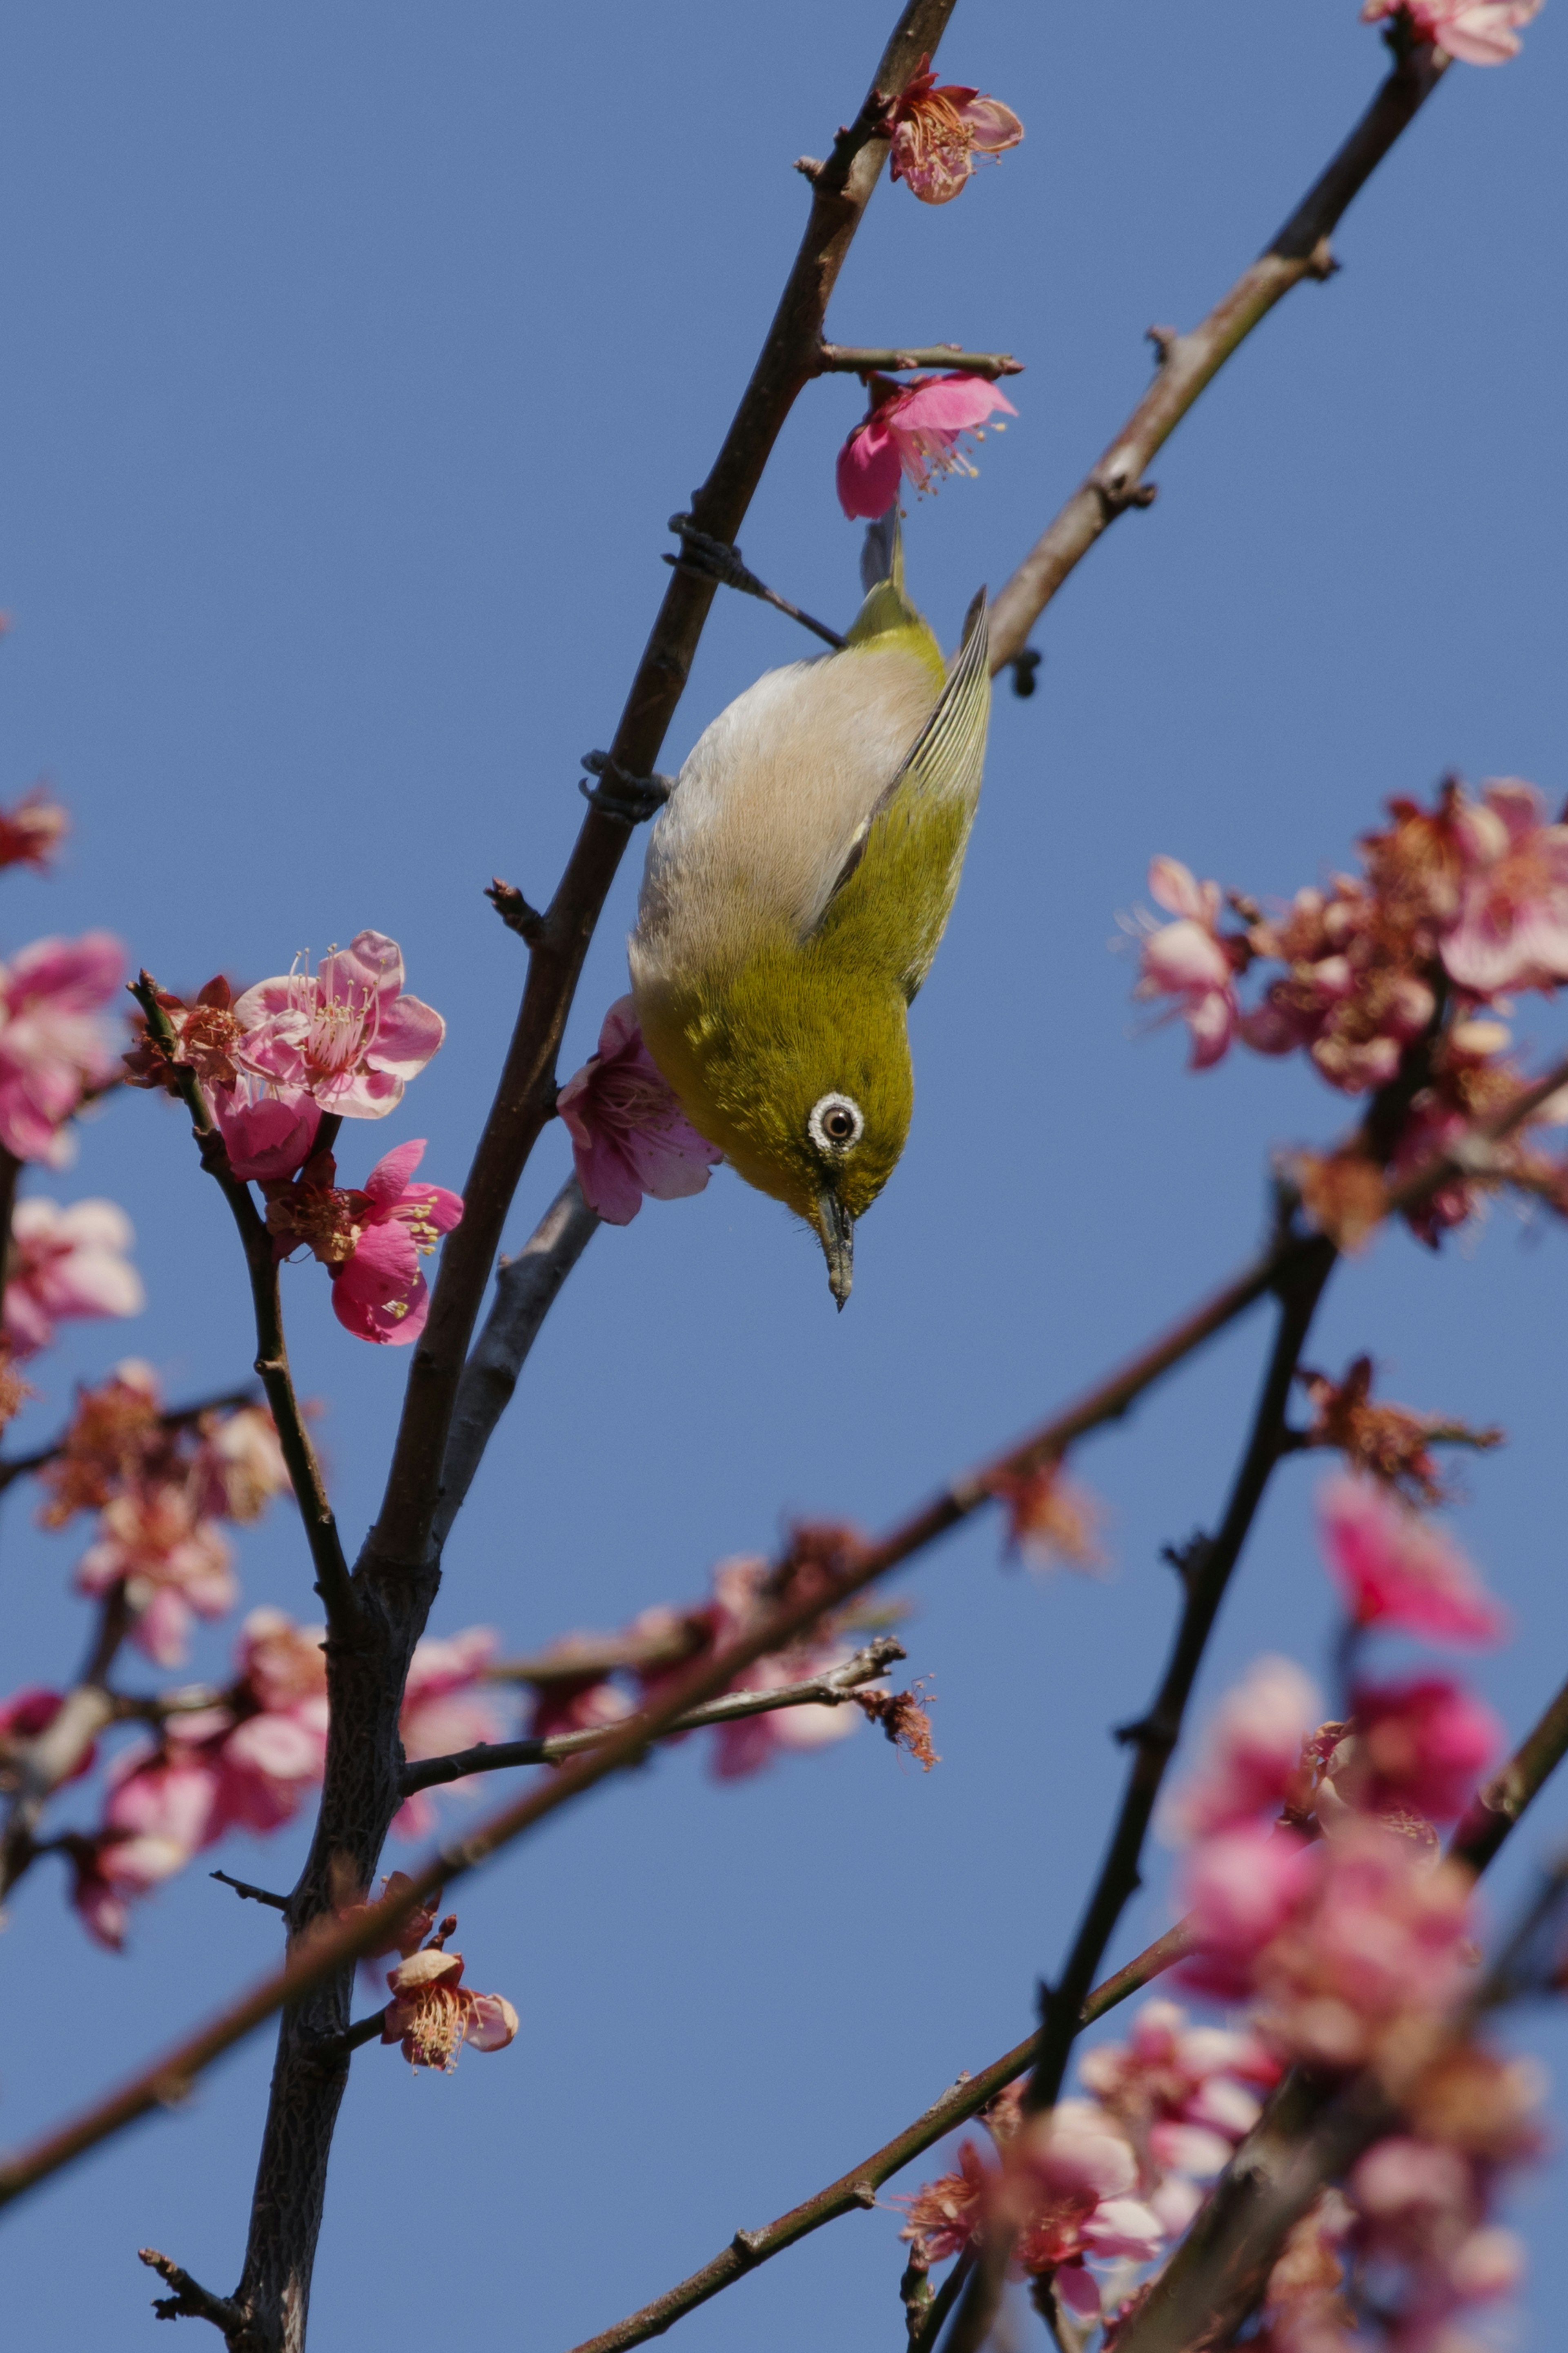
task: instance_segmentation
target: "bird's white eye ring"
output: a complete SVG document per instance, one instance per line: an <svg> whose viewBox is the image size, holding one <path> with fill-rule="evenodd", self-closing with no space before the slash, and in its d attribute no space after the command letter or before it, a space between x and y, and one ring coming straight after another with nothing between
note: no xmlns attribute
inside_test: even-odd
<svg viewBox="0 0 1568 2353"><path fill-rule="evenodd" d="M841 1092L830 1092L820 1098L813 1107L808 1117L808 1134L818 1150L834 1157L850 1151L860 1140L865 1125L864 1114L854 1099Z"/></svg>

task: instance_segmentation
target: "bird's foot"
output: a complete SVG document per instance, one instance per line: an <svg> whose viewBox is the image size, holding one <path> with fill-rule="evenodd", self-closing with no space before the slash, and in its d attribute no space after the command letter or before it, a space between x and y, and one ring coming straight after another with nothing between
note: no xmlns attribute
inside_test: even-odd
<svg viewBox="0 0 1568 2353"><path fill-rule="evenodd" d="M626 775L607 753L593 752L583 756L582 765L601 781L591 786L585 778L579 779L579 789L595 811L623 823L629 828L654 817L668 799L676 780L658 774L645 779Z"/></svg>
<svg viewBox="0 0 1568 2353"><path fill-rule="evenodd" d="M686 513L671 516L668 527L681 538L681 552L679 557L666 554L664 560L672 566L694 571L736 590L769 603L837 649L844 645L844 638L774 592L744 565L738 548L699 530Z"/></svg>

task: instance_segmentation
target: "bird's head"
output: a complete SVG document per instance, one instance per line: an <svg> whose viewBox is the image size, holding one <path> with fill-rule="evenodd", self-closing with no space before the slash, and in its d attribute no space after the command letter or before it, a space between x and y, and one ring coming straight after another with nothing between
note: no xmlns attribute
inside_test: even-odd
<svg viewBox="0 0 1568 2353"><path fill-rule="evenodd" d="M902 995L873 988L833 961L795 950L786 958L763 960L731 977L681 1029L679 1042L650 1032L650 1043L695 1125L721 1150L745 1181L785 1203L813 1228L824 1250L832 1293L841 1310L852 1287L854 1226L880 1193L904 1149L912 1109L912 1078Z"/></svg>

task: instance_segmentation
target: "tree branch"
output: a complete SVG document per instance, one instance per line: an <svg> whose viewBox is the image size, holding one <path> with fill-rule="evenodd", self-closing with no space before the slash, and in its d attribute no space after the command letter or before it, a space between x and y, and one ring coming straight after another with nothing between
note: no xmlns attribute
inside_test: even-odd
<svg viewBox="0 0 1568 2353"><path fill-rule="evenodd" d="M153 2307L159 2318L198 2317L210 2321L229 2337L242 2325L243 2316L236 2304L205 2289L181 2266L154 2249L139 2249L139 2260L156 2272L174 2292L170 2297L154 2299Z"/></svg>
<svg viewBox="0 0 1568 2353"><path fill-rule="evenodd" d="M1026 364L1010 354L967 353L958 346L943 344L925 347L848 347L825 343L817 350L815 373L867 373L931 369L974 375L993 380L1023 373Z"/></svg>
<svg viewBox="0 0 1568 2353"><path fill-rule="evenodd" d="M858 1688L881 1677L892 1663L908 1656L900 1642L885 1635L825 1674L773 1689L727 1693L695 1708L667 1728L665 1738L764 1714L807 1704L836 1706L848 1700ZM597 1726L556 1735L498 1744L480 1744L465 1751L412 1762L405 1770L404 1786L406 1795L486 1771L557 1762L592 1748L604 1741L612 1727Z"/></svg>
<svg viewBox="0 0 1568 2353"><path fill-rule="evenodd" d="M528 1241L513 1258L501 1260L489 1315L464 1367L452 1416L442 1474L442 1494L434 1523L434 1541L441 1548L468 1493L486 1448L514 1392L522 1365L559 1291L601 1223L598 1214L587 1206L574 1174L562 1187Z"/></svg>
<svg viewBox="0 0 1568 2353"><path fill-rule="evenodd" d="M190 1113L203 1167L215 1178L231 1210L245 1255L251 1291L258 1349L254 1369L262 1382L304 1527L331 1631L340 1640L354 1640L361 1615L320 1466L293 1388L283 1327L278 1271L271 1239L248 1187L235 1176L195 1071L174 1059L179 1042L150 975L143 969L131 991L142 1009L150 1038L166 1050L170 1077Z"/></svg>
<svg viewBox="0 0 1568 2353"><path fill-rule="evenodd" d="M1284 296L1306 278L1325 279L1334 268L1327 241L1348 206L1434 90L1449 62L1428 43L1413 47L1384 81L1370 108L1272 242L1196 329L1185 336L1166 329L1151 330L1160 358L1154 382L1117 437L992 604L989 616L991 669L994 676L1020 655L1035 621L1089 548L1127 506L1148 503L1153 493L1142 477L1157 451L1238 345Z"/></svg>
<svg viewBox="0 0 1568 2353"><path fill-rule="evenodd" d="M214 1870L209 1873L209 1877L228 1886L243 1900L250 1900L280 1912L288 1912L289 1897L237 1878L220 1870Z"/></svg>
<svg viewBox="0 0 1568 2353"><path fill-rule="evenodd" d="M447 1436L468 1345L513 1192L534 1141L553 1106L555 1057L586 949L631 832L626 822L591 807L530 956L527 985L497 1093L464 1188L465 1219L446 1242L426 1329L412 1353L400 1430L373 1545L388 1562L424 1563L431 1555ZM812 202L805 235L764 345L714 466L692 501L691 521L709 537L733 544L780 430L815 368L827 302L888 152L886 100L902 91L925 56L934 54L956 0L907 0L860 112L836 140L830 159L812 176ZM684 687L717 585L711 578L683 565L673 571L610 748L610 757L625 775L649 776Z"/></svg>

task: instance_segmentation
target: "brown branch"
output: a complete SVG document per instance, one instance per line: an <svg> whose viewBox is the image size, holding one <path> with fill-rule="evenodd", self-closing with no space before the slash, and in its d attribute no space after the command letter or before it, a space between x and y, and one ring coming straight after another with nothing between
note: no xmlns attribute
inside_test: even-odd
<svg viewBox="0 0 1568 2353"><path fill-rule="evenodd" d="M857 1690L883 1675L893 1662L908 1656L897 1639L880 1637L837 1668L815 1677L773 1689L727 1693L692 1710L667 1728L665 1738L784 1709L811 1704L836 1706L846 1703ZM560 1734L499 1744L479 1744L464 1751L413 1762L405 1769L404 1788L407 1795L486 1771L558 1762L588 1750L605 1740L612 1727L597 1726Z"/></svg>
<svg viewBox="0 0 1568 2353"><path fill-rule="evenodd" d="M1126 507L1149 503L1154 489L1142 479L1154 455L1232 353L1280 300L1305 278L1325 279L1334 268L1327 241L1346 208L1436 87L1449 61L1429 44L1414 47L1386 78L1364 116L1261 257L1250 266L1198 327L1185 336L1168 329L1151 330L1160 357L1155 380L1125 425L990 607L991 668L994 675L1017 658L1037 618L1090 546Z"/></svg>
<svg viewBox="0 0 1568 2353"><path fill-rule="evenodd" d="M220 1870L214 1870L209 1873L209 1877L228 1886L243 1900L250 1900L280 1912L288 1912L289 1897L237 1878Z"/></svg>
<svg viewBox="0 0 1568 2353"><path fill-rule="evenodd" d="M393 1902L373 1904L356 1919L317 1927L277 1970L122 2085L0 2164L0 2206L5 2205L147 2113L180 2095L205 2069L285 2004L297 2004L379 1944L413 1908L641 1756L682 1714L716 1695L757 1658L784 1649L988 1501L1000 1476L1037 1466L1088 1430L1125 1412L1142 1392L1263 1294L1289 1281L1324 1250L1322 1238L1286 1231L1268 1254L1118 1372L1017 1446L957 1482L877 1541L846 1549L840 1563L797 1580L805 1589L789 1598L804 1556L798 1539L773 1574L786 1596L720 1651L706 1654L669 1681L659 1696L556 1775L440 1850ZM1459 1172L1474 1173L1475 1148L1505 1136L1568 1081L1568 1058L1502 1112L1411 1173L1388 1197L1391 1211L1413 1206Z"/></svg>
<svg viewBox="0 0 1568 2353"><path fill-rule="evenodd" d="M865 373L937 369L948 373L972 374L993 380L1023 373L1025 364L1008 353L983 353L964 352L960 346L944 344L923 347L848 347L824 343L816 353L815 373Z"/></svg>
<svg viewBox="0 0 1568 2353"><path fill-rule="evenodd" d="M174 2292L170 2297L153 2299L153 2310L162 2320L188 2316L207 2319L229 2337L242 2326L243 2316L237 2305L205 2289L181 2266L154 2249L139 2249L139 2260L157 2273Z"/></svg>
<svg viewBox="0 0 1568 2353"><path fill-rule="evenodd" d="M236 1178L195 1071L175 1060L178 1039L151 976L143 969L130 990L143 1011L150 1039L166 1051L171 1080L189 1111L203 1167L216 1182L231 1211L244 1251L251 1291L258 1349L254 1368L264 1387L315 1567L316 1585L332 1633L341 1640L353 1640L361 1615L320 1466L292 1385L283 1326L278 1270L272 1240L247 1185Z"/></svg>
<svg viewBox="0 0 1568 2353"><path fill-rule="evenodd" d="M533 1143L553 1105L555 1058L586 949L630 835L626 822L591 807L530 956L528 981L497 1093L464 1188L465 1219L446 1243L427 1326L412 1353L402 1421L373 1546L390 1563L423 1564L430 1556L448 1431L467 1352L513 1192ZM829 297L888 152L886 100L903 90L925 55L934 54L956 0L907 0L860 112L835 141L831 157L812 176L811 208L803 239L765 343L714 466L691 503L692 524L712 539L733 544L771 451L797 396L813 375ZM609 751L616 766L632 777L650 776L689 673L717 584L684 565L673 571Z"/></svg>
<svg viewBox="0 0 1568 2353"><path fill-rule="evenodd" d="M434 1523L435 1542L442 1547L471 1484L491 1435L511 1398L523 1365L547 1314L601 1221L585 1202L574 1174L562 1187L528 1241L514 1257L500 1261L489 1315L464 1367L452 1417L442 1474L442 1494Z"/></svg>

